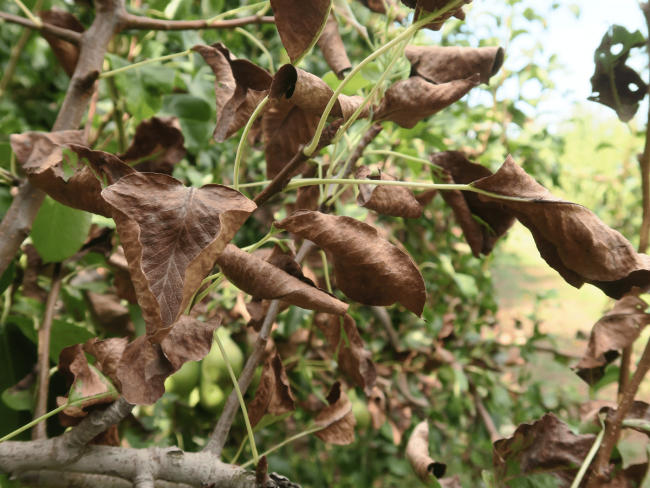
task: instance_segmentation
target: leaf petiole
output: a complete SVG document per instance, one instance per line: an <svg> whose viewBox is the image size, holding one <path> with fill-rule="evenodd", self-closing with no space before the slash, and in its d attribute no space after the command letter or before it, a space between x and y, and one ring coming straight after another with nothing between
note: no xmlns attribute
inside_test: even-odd
<svg viewBox="0 0 650 488"><path fill-rule="evenodd" d="M138 68L142 66L156 62L160 62L164 61L178 57L192 54L192 50L188 48L188 50L181 52L160 57L156 58L149 59L144 61L119 68L114 70L104 72L99 75L100 79L111 77L118 74L134 69Z"/></svg>

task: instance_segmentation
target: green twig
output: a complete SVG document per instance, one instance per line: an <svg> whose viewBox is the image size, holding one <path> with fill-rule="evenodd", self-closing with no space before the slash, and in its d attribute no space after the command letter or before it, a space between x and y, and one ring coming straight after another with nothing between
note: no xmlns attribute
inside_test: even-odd
<svg viewBox="0 0 650 488"><path fill-rule="evenodd" d="M118 74L134 69L138 68L142 66L156 62L161 62L178 57L192 54L192 50L188 48L188 50L181 52L147 60L137 63L136 63L113 70L101 73L99 76L100 79L105 78L111 77Z"/></svg>
<svg viewBox="0 0 650 488"><path fill-rule="evenodd" d="M231 366L226 353L216 333L214 338L221 352L227 367L240 403L241 408L243 413L253 455L253 461L256 466L258 464L259 458L254 438L253 432L247 412L243 397L237 379Z"/></svg>
<svg viewBox="0 0 650 488"><path fill-rule="evenodd" d="M443 168L425 159L411 156L399 153L394 151L384 150L366 150L362 157L368 155L376 154L377 155L383 155L392 156L400 158L417 162L429 166L438 172L443 171Z"/></svg>
<svg viewBox="0 0 650 488"><path fill-rule="evenodd" d="M321 427L319 426L300 433L293 436L287 439L266 451L260 456L265 456L291 442L300 438L324 429L326 427ZM253 460L247 462L242 465L241 464L241 468L246 468L257 461Z"/></svg>
<svg viewBox="0 0 650 488"><path fill-rule="evenodd" d="M650 422L646 420L642 419L627 419L622 422L622 427L640 429L650 432Z"/></svg>
<svg viewBox="0 0 650 488"><path fill-rule="evenodd" d="M238 146L236 156L233 179L233 186L235 190L239 190L239 173L244 147L247 140L247 136L253 124L269 100L267 95L260 103L250 117L245 127Z"/></svg>
<svg viewBox="0 0 650 488"><path fill-rule="evenodd" d="M578 488L582 481L584 476L587 471L601 444L605 433L605 429L602 429L598 435L588 454L580 468L580 469L572 483L570 488Z"/></svg>
<svg viewBox="0 0 650 488"><path fill-rule="evenodd" d="M260 2L240 7L234 9L220 14L206 21L206 24L211 24L226 17L231 16L242 11L255 8L262 5L269 4L268 0ZM263 15L263 13L256 14L259 16Z"/></svg>
<svg viewBox="0 0 650 488"><path fill-rule="evenodd" d="M263 43L252 34L240 27L236 27L235 31L245 36L253 42L259 48L260 48L267 58L269 63L269 70L272 76L275 73L273 59L270 53L267 48L263 44Z"/></svg>
<svg viewBox="0 0 650 488"><path fill-rule="evenodd" d="M21 0L14 0L14 1L30 20L40 28L42 27L43 23L41 19L37 17L25 6Z"/></svg>
<svg viewBox="0 0 650 488"><path fill-rule="evenodd" d="M328 263L326 255L324 251L325 250L320 249L319 252L320 253L323 264L324 276L326 283L327 289L330 294L332 293L332 289L329 277Z"/></svg>

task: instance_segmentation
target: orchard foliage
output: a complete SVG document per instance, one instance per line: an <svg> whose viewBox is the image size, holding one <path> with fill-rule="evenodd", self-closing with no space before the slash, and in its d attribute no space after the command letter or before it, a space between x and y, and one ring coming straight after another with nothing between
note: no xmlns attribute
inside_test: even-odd
<svg viewBox="0 0 650 488"><path fill-rule="evenodd" d="M484 27L505 27L505 38L480 38L463 23L470 7L464 0L279 0L243 5L227 0L130 2L96 0L96 16L89 4L43 6L39 0L28 23L8 4L0 49L8 52L21 24L38 30L47 43L25 36L24 52L13 50L0 108L0 126L9 139L1 145L4 217L0 230L3 304L1 322L0 483L30 486L154 486L156 480L195 486L395 486L419 482L433 487L488 486L646 487L649 462L627 466L615 448L622 428L650 433L650 406L633 398L650 365L648 348L630 378L631 347L650 321L641 294L650 291L650 259L645 253L650 223L650 148L642 155L643 211L639 250L586 207L554 196L546 187L558 182L562 139L534 125L521 109L537 100L502 97L504 85L536 80L545 88L552 84L532 53L520 71L508 70L506 46L527 30L512 27L545 20L518 0L504 2L505 17L490 13ZM513 346L495 340L496 308L488 263L517 220L531 232L540 255L571 286L593 285L618 302L594 326L586 353L573 367L593 391L619 380L619 403L587 402L573 391L532 380L529 367L554 361L566 368L570 358L551 348L537 321L531 336ZM593 99L616 110L622 121L632 118L648 87L626 63L630 50L647 42L643 35L614 26L597 51ZM623 351L619 379L611 371L619 351ZM54 74L42 79L33 72L44 65ZM442 31L435 46L429 31Z"/></svg>

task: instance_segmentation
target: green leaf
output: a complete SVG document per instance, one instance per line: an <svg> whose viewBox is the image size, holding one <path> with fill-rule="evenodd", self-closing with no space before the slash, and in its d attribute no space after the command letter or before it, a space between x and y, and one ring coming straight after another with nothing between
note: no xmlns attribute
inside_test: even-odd
<svg viewBox="0 0 650 488"><path fill-rule="evenodd" d="M163 97L163 104L162 113L169 115L173 115L178 117L185 140L185 147L190 153L195 154L209 141L215 124L212 120L212 108L208 102L202 98L187 94L174 94Z"/></svg>
<svg viewBox="0 0 650 488"><path fill-rule="evenodd" d="M12 260L0 278L0 295L4 293L11 284L14 278L15 272L15 260Z"/></svg>
<svg viewBox="0 0 650 488"><path fill-rule="evenodd" d="M32 227L31 234L32 241L44 263L61 262L73 256L85 242L91 223L91 214L65 206L46 196Z"/></svg>
<svg viewBox="0 0 650 488"><path fill-rule="evenodd" d="M487 470L483 470L482 473L482 478L485 483L487 486L487 488L497 488L496 480L494 474L491 472Z"/></svg>
<svg viewBox="0 0 650 488"><path fill-rule="evenodd" d="M261 431L260 430L273 424L284 420L292 416L294 412L287 412L283 414L278 416L270 414L265 414L255 427L253 429L254 433Z"/></svg>
<svg viewBox="0 0 650 488"><path fill-rule="evenodd" d="M363 77L361 71L352 77L345 86L342 92L344 95L351 96L359 94L357 92L370 84L370 82ZM325 81L332 90L336 90L340 86L341 82L332 71L330 71L322 77L323 81Z"/></svg>
<svg viewBox="0 0 650 488"><path fill-rule="evenodd" d="M33 407L35 388L35 382L32 383L30 388L23 389L17 388L17 385L9 388L3 391L0 397L4 404L12 410L21 411L31 411Z"/></svg>

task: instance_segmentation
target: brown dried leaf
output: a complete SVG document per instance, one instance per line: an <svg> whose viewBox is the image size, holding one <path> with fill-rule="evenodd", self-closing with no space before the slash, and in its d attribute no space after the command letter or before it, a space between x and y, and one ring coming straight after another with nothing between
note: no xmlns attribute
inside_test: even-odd
<svg viewBox="0 0 650 488"><path fill-rule="evenodd" d="M122 161L140 172L151 172L172 175L173 166L182 160L186 152L184 145L184 138L180 129L180 123L176 117L167 117L163 118L153 117L141 122L136 129L132 142L124 154L118 156ZM138 160L142 162L135 164Z"/></svg>
<svg viewBox="0 0 650 488"><path fill-rule="evenodd" d="M407 7L415 9L413 23L421 17L425 17L435 11L443 8L453 0L401 0ZM462 7L453 8L437 18L437 21L426 25L424 27L436 31L441 29L445 21L453 16L458 18L464 21L465 16ZM471 3L472 0L465 0L465 3Z"/></svg>
<svg viewBox="0 0 650 488"><path fill-rule="evenodd" d="M627 240L618 232L605 225L598 217L585 207L557 198L532 178L509 157L496 174L472 183L476 188L508 197L521 198L523 202L480 195L481 200L499 202L531 231L541 255L571 286L579 288L586 282L599 288L610 297L618 299L635 287L645 290L650 289L650 256L638 254Z"/></svg>
<svg viewBox="0 0 650 488"><path fill-rule="evenodd" d="M111 216L111 207L104 199L101 194L102 184L111 185L115 183L124 176L135 173L134 169L125 164L115 156L101 151L93 151L83 146L70 144L58 145L51 144L49 154L37 162L32 155L25 167L29 181L58 202L73 208L98 214L107 217Z"/></svg>
<svg viewBox="0 0 650 488"><path fill-rule="evenodd" d="M386 409L386 399L382 390L375 386L368 398L368 409L370 413L372 425L374 429L378 429L385 423L387 418Z"/></svg>
<svg viewBox="0 0 650 488"><path fill-rule="evenodd" d="M123 353L129 342L128 338L111 338L100 340L93 338L87 341L83 346L83 350L87 353L93 356L102 367L103 374L110 378L119 390L122 391L122 385L117 375L117 368Z"/></svg>
<svg viewBox="0 0 650 488"><path fill-rule="evenodd" d="M359 185L359 193L356 200L358 205L375 211L381 214L398 217L411 218L420 218L422 214L422 209L414 194L409 188L403 187L364 185ZM387 174L380 171L379 176L371 176L371 170L367 165L362 165L356 170L355 179L361 179L391 181L397 181L396 177Z"/></svg>
<svg viewBox="0 0 650 488"><path fill-rule="evenodd" d="M580 362L575 367L581 369L601 367L606 364L605 353L622 349L631 345L639 337L640 333L650 322L650 314L645 313L648 304L640 298L635 296L627 296L616 302L614 308L603 316L594 326L591 333L588 348Z"/></svg>
<svg viewBox="0 0 650 488"><path fill-rule="evenodd" d="M114 279L113 284L120 299L124 299L133 304L137 304L137 298L135 288L129 271L128 264L124 255L124 251L122 246L117 246L114 253L110 257L108 261L112 268L114 273Z"/></svg>
<svg viewBox="0 0 650 488"><path fill-rule="evenodd" d="M294 400L286 373L283 366L282 361L277 351L273 356L266 359L262 372L262 376L253 401L248 405L248 414L252 428L258 425L263 419L267 415L273 418L278 417L285 416L295 410Z"/></svg>
<svg viewBox="0 0 650 488"><path fill-rule="evenodd" d="M466 239L476 258L480 254L489 255L498 239L504 235L515 222L515 218L503 209L500 203L482 201L475 192L452 190L446 190L440 192L444 200L452 209L458 223L463 230ZM445 183L468 184L493 174L489 169L479 164L471 163L461 151L445 151L431 154L430 161L445 169L447 173L441 178ZM474 214L490 226L490 229L481 224L472 217Z"/></svg>
<svg viewBox="0 0 650 488"><path fill-rule="evenodd" d="M479 72L481 83L489 84L489 79L499 71L504 62L505 52L502 47L483 47L479 48L463 47L418 46L408 45L404 53L411 64L411 74L419 76L432 83L439 84L469 78Z"/></svg>
<svg viewBox="0 0 650 488"><path fill-rule="evenodd" d="M85 146L87 142L84 136L84 132L79 130L68 130L48 133L36 132L28 132L10 135L10 144L13 151L16 155L16 159L19 165L24 169L33 168L39 168L44 160L51 154L53 146L65 144L75 144Z"/></svg>
<svg viewBox="0 0 650 488"><path fill-rule="evenodd" d="M406 457L410 464L414 472L423 484L428 485L430 481L430 477L441 478L446 473L446 464L435 462L429 455L429 429L428 422L425 420L417 425L410 436L406 449Z"/></svg>
<svg viewBox="0 0 650 488"><path fill-rule="evenodd" d="M337 286L346 296L365 305L386 306L399 302L406 308L420 317L426 300L426 293L424 281L417 267L408 255L392 244L378 236L377 230L372 226L346 216L334 216L300 209L274 226L281 228L310 240L332 253Z"/></svg>
<svg viewBox="0 0 650 488"><path fill-rule="evenodd" d="M340 445L346 445L351 444L354 440L354 427L356 424L356 420L352 412L352 404L348 397L341 389L341 383L337 381L332 387L328 394L327 399L329 406L323 408L315 420L313 424L324 428L314 433L317 437L325 442Z"/></svg>
<svg viewBox="0 0 650 488"><path fill-rule="evenodd" d="M271 7L273 11L277 28L283 44L292 62L296 61L311 48L318 38L327 20L332 0L271 0Z"/></svg>
<svg viewBox="0 0 650 488"><path fill-rule="evenodd" d="M134 336L135 330L130 318L129 309L121 305L120 300L117 295L111 293L99 294L88 290L86 297L89 304L89 310L93 319L101 328L110 333L120 336Z"/></svg>
<svg viewBox="0 0 650 488"><path fill-rule="evenodd" d="M340 81L345 77L347 71L351 70L351 64L346 52L345 47L338 30L338 23L334 14L330 12L327 22L318 41L318 45L321 50L328 65Z"/></svg>
<svg viewBox="0 0 650 488"><path fill-rule="evenodd" d="M107 188L102 193L103 198L113 206L113 215L129 266L136 292L147 326L147 333L150 341L161 342L188 305L193 295L212 268L216 260L242 224L257 206L237 191L221 185L206 185L200 189L184 187L178 180L166 175L150 173L137 173L123 178L118 183Z"/></svg>
<svg viewBox="0 0 650 488"><path fill-rule="evenodd" d="M329 313L344 316L349 306L311 284L306 283L275 266L239 249L230 243L226 248L217 261L224 275L239 289L255 297L269 300L280 299L287 303L305 309Z"/></svg>
<svg viewBox="0 0 650 488"><path fill-rule="evenodd" d="M241 59L232 59L230 51L221 43L216 43L211 46L197 45L191 48L200 54L211 68L216 77L215 82L215 88L217 108L217 123L213 135L216 142L222 142L230 137L246 124L256 107L268 93L272 79L271 75L264 69L247 60Z"/></svg>
<svg viewBox="0 0 650 488"><path fill-rule="evenodd" d="M78 61L79 55L79 48L73 44L46 33L47 32L41 32L42 37L48 42L55 56L68 76L72 77ZM56 9L37 12L39 16L44 23L81 33L85 31L84 27L75 16L68 12L60 10Z"/></svg>
<svg viewBox="0 0 650 488"><path fill-rule="evenodd" d="M23 253L26 255L27 263L22 280L22 295L26 297L32 298L44 303L46 302L48 295L48 291L41 287L38 283L38 276L44 271L45 267L42 262L42 259L35 247L31 244L25 244L22 248Z"/></svg>
<svg viewBox="0 0 650 488"><path fill-rule="evenodd" d="M221 317L217 315L207 322L201 322L188 316L182 316L161 343L153 343L149 340L147 335L139 337L126 347L117 367L117 375L122 385L122 392L127 402L139 405L147 405L155 403L165 392L164 383L167 378L179 370L184 363L190 361L198 361L208 354L212 346L213 334L220 323Z"/></svg>
<svg viewBox="0 0 650 488"><path fill-rule="evenodd" d="M320 314L315 317L314 322L324 335L330 347L336 354L339 368L352 378L357 386L363 388L367 396L371 396L376 384L377 373L372 359L372 353L364 349L364 345L354 320L350 315L346 314L342 325L339 317L332 315ZM341 333L342 327L345 332L345 339Z"/></svg>
<svg viewBox="0 0 650 488"><path fill-rule="evenodd" d="M283 99L279 102L271 101L269 107L262 120L262 130L265 141L265 153L267 178L272 179L287 165L302 146L310 142L315 133L320 117L304 110L297 106L291 101ZM295 172L301 172L304 168L298 168Z"/></svg>
<svg viewBox="0 0 650 488"><path fill-rule="evenodd" d="M280 68L273 78L269 98L279 101L286 99L310 113L321 116L334 92L325 81L318 77L301 69L297 68L290 64L286 64ZM348 96L341 94L338 98L331 110L330 115L338 118L342 117L346 122L364 101L363 97L357 96ZM365 106L358 118L367 118L369 114L369 107Z"/></svg>
<svg viewBox="0 0 650 488"><path fill-rule="evenodd" d="M497 483L506 478L531 475L542 472L550 472L562 480L572 480L575 476L595 440L595 434L575 435L565 423L561 421L554 415L549 413L531 424L522 424L518 426L513 436L506 439L499 440L494 443L493 462Z"/></svg>
<svg viewBox="0 0 650 488"><path fill-rule="evenodd" d="M386 6L390 7L398 5L395 0L357 0L361 3L366 7L373 12L383 14L387 14ZM405 16L399 13L395 19L397 22L401 23Z"/></svg>
<svg viewBox="0 0 650 488"><path fill-rule="evenodd" d="M456 80L442 84L433 84L418 76L399 81L389 87L373 117L373 121L392 121L404 128L412 128L420 121L436 113L458 101L480 82L480 77L478 73L467 79Z"/></svg>
<svg viewBox="0 0 650 488"><path fill-rule="evenodd" d="M85 409L93 405L112 403L117 399L118 395L114 386L93 367L88 364L84 353L82 344L77 344L63 349L59 356L58 372L66 379L67 387L70 391L69 398L58 397L57 401L61 407L68 402L105 393L107 396L85 401L80 406L68 407L63 412L67 415L73 417L85 417L88 413Z"/></svg>

